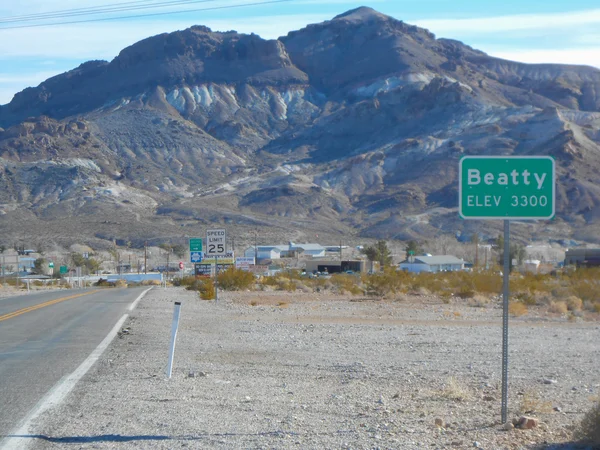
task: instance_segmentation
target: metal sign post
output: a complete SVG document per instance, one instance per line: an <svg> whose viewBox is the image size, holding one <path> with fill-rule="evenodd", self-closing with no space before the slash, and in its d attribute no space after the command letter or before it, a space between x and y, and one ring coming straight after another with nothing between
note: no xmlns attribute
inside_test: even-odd
<svg viewBox="0 0 600 450"><path fill-rule="evenodd" d="M555 160L548 156L517 157L513 156L466 156L461 159L459 165L459 214L464 219L504 219L503 303L502 338L502 388L501 411L502 424L507 422L508 408L508 350L510 250L510 220L523 220L552 219L555 214Z"/></svg>
<svg viewBox="0 0 600 450"><path fill-rule="evenodd" d="M215 302L218 302L218 267L217 258L215 255L215 276L214 280L215 294Z"/></svg>
<svg viewBox="0 0 600 450"><path fill-rule="evenodd" d="M172 325L171 338L169 352L169 356L167 370L167 377L171 379L172 371L176 339L178 329L179 319L180 314L181 302L175 302L174 313Z"/></svg>
<svg viewBox="0 0 600 450"><path fill-rule="evenodd" d="M503 290L503 301L502 344L502 389L501 412L501 419L503 424L507 422L508 406L508 333L509 311L509 282L510 260L510 220L504 220L504 247Z"/></svg>

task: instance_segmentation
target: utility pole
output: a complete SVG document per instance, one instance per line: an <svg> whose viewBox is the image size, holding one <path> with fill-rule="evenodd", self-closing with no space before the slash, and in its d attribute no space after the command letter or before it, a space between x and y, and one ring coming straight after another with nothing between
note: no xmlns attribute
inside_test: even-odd
<svg viewBox="0 0 600 450"><path fill-rule="evenodd" d="M342 242L340 239L339 251L340 259L340 263L342 260Z"/></svg>
<svg viewBox="0 0 600 450"><path fill-rule="evenodd" d="M144 274L147 274L147 241L145 241L144 246Z"/></svg>

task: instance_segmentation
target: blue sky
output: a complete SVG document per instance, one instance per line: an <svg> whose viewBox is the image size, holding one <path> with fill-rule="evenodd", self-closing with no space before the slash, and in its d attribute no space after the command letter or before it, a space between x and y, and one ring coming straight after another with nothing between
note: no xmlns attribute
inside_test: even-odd
<svg viewBox="0 0 600 450"><path fill-rule="evenodd" d="M8 103L15 93L29 86L36 86L45 79L73 68L85 61L93 59L112 60L122 48L151 35L183 29L195 24L206 25L215 30L235 30L248 33L253 32L265 38L275 38L301 28L310 23L322 22L357 6L368 6L397 19L429 29L439 37L457 39L473 47L495 56L531 63L548 62L591 65L600 68L600 2L588 0L556 1L504 0L366 0L354 1L332 0L290 0L285 2L130 19L32 28L6 29L10 24L0 23L0 104ZM83 6L81 0L8 0L0 2L0 22L9 17L86 7L131 3L131 0L87 0ZM140 11L136 14L249 4L265 0L204 0L184 5ZM116 16L114 14L93 16L99 18ZM131 15L137 12L124 12L116 15ZM161 0L146 0L147 5Z"/></svg>

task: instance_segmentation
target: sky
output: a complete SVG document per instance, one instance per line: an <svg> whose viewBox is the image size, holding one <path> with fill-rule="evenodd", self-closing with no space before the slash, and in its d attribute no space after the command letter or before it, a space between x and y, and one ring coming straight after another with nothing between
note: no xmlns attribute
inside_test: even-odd
<svg viewBox="0 0 600 450"><path fill-rule="evenodd" d="M234 30L245 33L254 33L268 39L273 39L310 24L332 19L336 15L360 6L366 6L405 22L429 29L438 37L455 39L494 56L529 63L585 64L600 68L600 2L596 0L487 0L280 0L267 3L263 0L100 0L19 0L0 1L0 104L7 104L16 93L30 86L36 86L46 79L74 68L88 60L111 60L125 47L152 35L184 29L194 25L205 25L216 31ZM73 10L92 7L113 8L114 12L90 15L89 11ZM41 20L34 15L54 13L52 20ZM85 23L51 24L58 22L74 22L78 20L89 20ZM122 17L134 15L146 17Z"/></svg>

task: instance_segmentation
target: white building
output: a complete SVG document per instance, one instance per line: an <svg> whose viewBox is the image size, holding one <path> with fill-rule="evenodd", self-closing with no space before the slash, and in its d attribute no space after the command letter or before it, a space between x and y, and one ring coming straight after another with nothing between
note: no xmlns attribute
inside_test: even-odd
<svg viewBox="0 0 600 450"><path fill-rule="evenodd" d="M266 245L264 246L252 246L246 249L244 253L244 257L254 257L256 256L258 260L265 259L280 259L281 257L286 255L289 251L289 245Z"/></svg>
<svg viewBox="0 0 600 450"><path fill-rule="evenodd" d="M452 255L439 255L437 256L415 256L411 257L407 260L403 261L398 265L400 269L415 273L426 272L455 271L464 270L464 261Z"/></svg>
<svg viewBox="0 0 600 450"><path fill-rule="evenodd" d="M319 244L310 243L304 244L300 244L290 243L289 248L290 252L297 252L303 256L320 257L324 257L326 249Z"/></svg>

